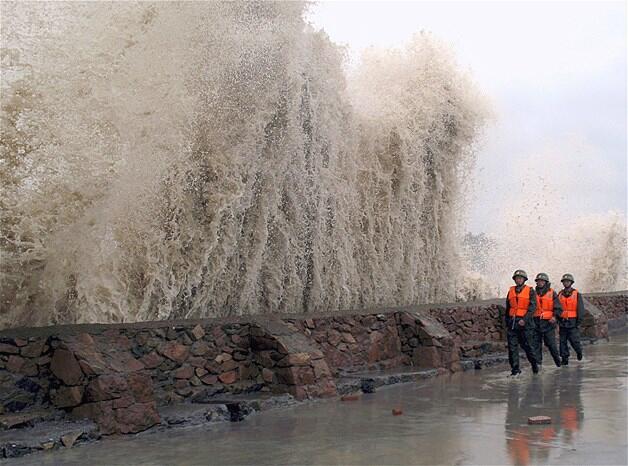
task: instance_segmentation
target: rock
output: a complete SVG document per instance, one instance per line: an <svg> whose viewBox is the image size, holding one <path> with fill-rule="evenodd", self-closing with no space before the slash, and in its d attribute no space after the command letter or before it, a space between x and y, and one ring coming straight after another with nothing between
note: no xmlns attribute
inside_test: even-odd
<svg viewBox="0 0 628 466"><path fill-rule="evenodd" d="M220 365L220 372L228 372L233 370L238 367L238 363L235 360L231 359L227 361L226 361Z"/></svg>
<svg viewBox="0 0 628 466"><path fill-rule="evenodd" d="M21 351L16 346L3 343L0 343L0 353L5 354L17 354Z"/></svg>
<svg viewBox="0 0 628 466"><path fill-rule="evenodd" d="M71 448L83 433L82 431L75 431L77 432L72 432L64 435L60 438L63 444L66 448Z"/></svg>
<svg viewBox="0 0 628 466"><path fill-rule="evenodd" d="M52 401L55 406L61 408L65 408L72 407L80 405L82 400L84 391L83 387L79 386L62 386L53 394L51 396Z"/></svg>
<svg viewBox="0 0 628 466"><path fill-rule="evenodd" d="M189 354L189 348L175 341L170 341L161 347L160 353L167 358L178 363L181 363L186 360Z"/></svg>
<svg viewBox="0 0 628 466"><path fill-rule="evenodd" d="M210 348L208 344L204 341L197 341L191 346L191 350L190 351L193 356L203 356L209 352Z"/></svg>
<svg viewBox="0 0 628 466"><path fill-rule="evenodd" d="M263 367L262 372L262 377L263 381L269 384L273 383L274 376L274 372L269 369Z"/></svg>
<svg viewBox="0 0 628 466"><path fill-rule="evenodd" d="M164 360L164 358L160 356L154 351L140 358L141 363L148 369L153 369L158 367Z"/></svg>
<svg viewBox="0 0 628 466"><path fill-rule="evenodd" d="M237 371L233 370L222 374L218 376L218 379L224 384L232 384L236 382L237 378Z"/></svg>
<svg viewBox="0 0 628 466"><path fill-rule="evenodd" d="M16 346L21 347L22 347L28 344L28 341L24 339L18 338L16 338L13 340Z"/></svg>
<svg viewBox="0 0 628 466"><path fill-rule="evenodd" d="M197 387L201 385L202 385L202 383L200 379L196 376L194 375L190 380L190 384L193 386Z"/></svg>
<svg viewBox="0 0 628 466"><path fill-rule="evenodd" d="M25 362L24 358L15 355L11 355L8 359L6 366L6 370L10 372L19 373L22 368L22 367L25 363Z"/></svg>
<svg viewBox="0 0 628 466"><path fill-rule="evenodd" d="M53 374L67 385L78 385L82 383L84 376L78 362L74 356L70 351L60 348L55 351L50 364L50 369Z"/></svg>
<svg viewBox="0 0 628 466"><path fill-rule="evenodd" d="M187 365L181 367L174 372L174 377L177 379L190 379L194 374L194 370L192 366Z"/></svg>
<svg viewBox="0 0 628 466"><path fill-rule="evenodd" d="M528 418L528 424L533 425L550 424L553 422L552 421L551 417L545 416L533 416Z"/></svg>
<svg viewBox="0 0 628 466"><path fill-rule="evenodd" d="M136 372L128 375L127 380L128 387L135 401L144 403L147 402L152 402L154 398L152 378L148 373Z"/></svg>
<svg viewBox="0 0 628 466"><path fill-rule="evenodd" d="M40 445L42 450L50 450L50 449L54 448L55 445L54 441L47 441L49 442L44 442Z"/></svg>
<svg viewBox="0 0 628 466"><path fill-rule="evenodd" d="M157 411L156 405L153 401L146 403L137 403L125 408L115 410L115 418L117 425L117 431L124 434L129 433L135 433L143 431L155 425L160 423L160 417Z"/></svg>
<svg viewBox="0 0 628 466"><path fill-rule="evenodd" d="M88 401L96 402L99 401L111 400L120 397L123 393L128 391L129 387L126 379L121 374L105 374L98 377L91 381L87 387L87 392L86 392Z"/></svg>
<svg viewBox="0 0 628 466"><path fill-rule="evenodd" d="M356 342L356 341L352 334L348 333L343 333L342 336L342 341L349 344L355 344Z"/></svg>
<svg viewBox="0 0 628 466"><path fill-rule="evenodd" d="M190 331L191 336L196 340L200 340L205 334L205 332L203 328L198 324Z"/></svg>
<svg viewBox="0 0 628 466"><path fill-rule="evenodd" d="M227 353L222 353L215 358L215 362L221 364L224 362L232 360L232 355Z"/></svg>
<svg viewBox="0 0 628 466"><path fill-rule="evenodd" d="M199 357L192 357L187 360L187 363L193 367L197 368L201 368L205 367L208 362L205 358Z"/></svg>
<svg viewBox="0 0 628 466"><path fill-rule="evenodd" d="M207 385L215 385L218 381L218 377L215 375L213 375L209 374L211 375L206 375L201 378L201 382Z"/></svg>
<svg viewBox="0 0 628 466"><path fill-rule="evenodd" d="M344 402L351 401L355 401L359 400L360 396L357 394L349 394L341 396L340 400Z"/></svg>
<svg viewBox="0 0 628 466"><path fill-rule="evenodd" d="M194 371L196 376L198 377L202 377L206 375L208 372L207 370L202 367L196 367L195 371Z"/></svg>
<svg viewBox="0 0 628 466"><path fill-rule="evenodd" d="M331 377L331 372L327 363L324 359L312 361L312 365L314 370L315 377L318 379L325 377Z"/></svg>
<svg viewBox="0 0 628 466"><path fill-rule="evenodd" d="M36 358L42 355L43 349L45 345L45 340L41 339L32 343L31 343L26 346L21 348L20 352L22 356L30 358Z"/></svg>
<svg viewBox="0 0 628 466"><path fill-rule="evenodd" d="M394 416L398 416L403 414L403 412L401 408L393 408L392 411L392 415Z"/></svg>

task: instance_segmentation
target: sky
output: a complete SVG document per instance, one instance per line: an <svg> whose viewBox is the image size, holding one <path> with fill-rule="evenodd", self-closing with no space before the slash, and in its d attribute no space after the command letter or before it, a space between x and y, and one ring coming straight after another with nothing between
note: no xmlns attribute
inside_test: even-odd
<svg viewBox="0 0 628 466"><path fill-rule="evenodd" d="M401 47L416 31L429 31L452 47L461 69L468 71L491 103L495 116L486 129L479 149L468 228L472 232L496 232L501 221L513 208L559 210L581 216L606 214L612 211L625 215L627 200L627 124L626 85L627 49L626 2L456 1L385 2L335 1L313 4L308 20L317 28L324 29L334 42L348 46L352 63L358 62L361 51L370 46Z"/></svg>

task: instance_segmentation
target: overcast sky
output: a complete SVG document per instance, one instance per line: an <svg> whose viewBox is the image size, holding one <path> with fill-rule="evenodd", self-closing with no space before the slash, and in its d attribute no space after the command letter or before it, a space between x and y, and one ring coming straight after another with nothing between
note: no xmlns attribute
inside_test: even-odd
<svg viewBox="0 0 628 466"><path fill-rule="evenodd" d="M627 193L626 96L626 2L507 2L368 2L352 1L348 2L322 2L312 7L309 19L317 28L323 28L334 42L349 45L352 57L358 57L362 49L372 45L390 47L403 45L416 31L427 30L451 45L462 68L470 70L481 89L492 101L497 120L487 128L484 144L478 158L476 191L469 226L470 231L493 231L503 214L521 200L528 207L532 197L553 197L545 205L552 209L569 205L569 210L582 215L605 213L609 211L626 212ZM543 173L541 184L535 178L537 173Z"/></svg>

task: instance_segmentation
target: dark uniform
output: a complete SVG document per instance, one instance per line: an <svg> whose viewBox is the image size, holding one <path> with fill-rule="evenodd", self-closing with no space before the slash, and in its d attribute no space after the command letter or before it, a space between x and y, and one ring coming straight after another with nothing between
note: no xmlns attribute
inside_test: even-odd
<svg viewBox="0 0 628 466"><path fill-rule="evenodd" d="M570 343L576 353L578 361L582 359L582 349L579 332L579 326L584 315L584 306L582 296L576 289L570 287L562 290L558 296L563 308L563 313L559 322L560 350L560 354L563 365L567 365L570 354L568 343Z"/></svg>
<svg viewBox="0 0 628 466"><path fill-rule="evenodd" d="M524 284L514 286L510 288L506 302L505 323L507 330L507 336L509 360L513 376L520 373L519 358L519 353L518 346L522 347L531 366L534 373L538 373L538 368L533 350L529 343L533 338L534 326L533 315L536 308L536 294L534 289ZM513 278L518 275L528 278L524 271L517 270ZM523 325L519 324L523 321Z"/></svg>
<svg viewBox="0 0 628 466"><path fill-rule="evenodd" d="M537 308L534 317L534 336L532 344L535 353L535 357L538 364L542 364L543 342L547 347L557 367L561 365L559 353L557 346L555 330L558 320L562 314L562 308L557 293L550 287L551 283L547 280L541 289L538 285L535 289L537 296ZM554 323L550 322L553 317L555 319Z"/></svg>

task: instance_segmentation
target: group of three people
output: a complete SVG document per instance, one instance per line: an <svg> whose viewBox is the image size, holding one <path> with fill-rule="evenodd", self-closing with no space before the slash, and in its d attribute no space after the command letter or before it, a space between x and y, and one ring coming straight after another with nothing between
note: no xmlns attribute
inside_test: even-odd
<svg viewBox="0 0 628 466"><path fill-rule="evenodd" d="M516 284L509 289L506 302L505 325L506 323L509 360L513 377L520 373L518 345L522 347L535 375L539 372L542 361L543 344L547 346L557 367L568 365L570 351L568 344L575 350L578 360L582 360L582 350L578 329L584 314L584 307L581 295L573 286L575 281L572 274L564 274L561 280L564 288L558 294L552 289L548 274L539 272L535 280L537 287L533 288L525 284L528 279L525 270L516 270L512 277ZM555 330L557 323L559 328L559 350L557 349Z"/></svg>

